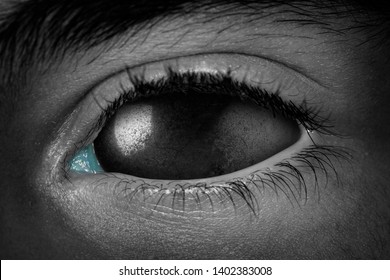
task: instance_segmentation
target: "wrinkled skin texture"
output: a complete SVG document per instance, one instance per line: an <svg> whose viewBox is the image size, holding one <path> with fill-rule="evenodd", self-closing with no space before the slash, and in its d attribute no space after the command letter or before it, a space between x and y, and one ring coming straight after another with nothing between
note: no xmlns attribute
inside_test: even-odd
<svg viewBox="0 0 390 280"><path fill-rule="evenodd" d="M23 98L5 98L1 101L0 136L0 148L1 258L60 259L101 258L184 259L293 259L390 258L389 228L390 222L389 192L390 148L390 113L388 108L390 100L390 64L386 63L390 56L390 48L378 43L378 38L370 37L372 30L353 31L352 17L323 17L332 30L344 30L343 36L308 25L275 22L275 18L288 17L288 12L263 17L249 16L244 18L239 12L228 15L221 5L212 13L165 18L162 25L153 26L146 37L142 32L129 39L130 33L122 34L123 40L107 49L99 45L84 52L68 54L61 60L48 61L42 65L32 65L26 80L17 89ZM317 144L349 148L351 160L332 160L337 176L331 170L326 177L323 172L317 177L318 189L314 189L315 179L309 171L304 174L307 184L307 198L301 197L292 203L285 195L269 190L256 194L260 207L256 219L242 202L238 202L235 210L231 203L215 212L173 211L169 202L153 211L153 205L118 200L111 190L94 188L92 175L61 180L63 167L60 163L72 144L57 139L68 139L70 129L59 131L69 113L78 106L77 101L85 90L121 69L158 60L207 52L212 53L239 53L264 57L282 62L286 66L309 75L327 89L324 94L309 93L308 99L313 100L313 104L323 104L334 124L334 129L345 137L328 135L318 137ZM8 91L3 82L0 89L2 95ZM234 27L229 22L238 22Z"/></svg>

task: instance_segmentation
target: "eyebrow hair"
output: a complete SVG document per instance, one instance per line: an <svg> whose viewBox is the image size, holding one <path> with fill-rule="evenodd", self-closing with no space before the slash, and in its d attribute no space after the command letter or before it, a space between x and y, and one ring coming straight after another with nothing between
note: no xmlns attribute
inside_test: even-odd
<svg viewBox="0 0 390 280"><path fill-rule="evenodd" d="M98 45L130 30L130 37L136 35L139 31L147 29L168 16L173 17L183 14L189 14L200 8L213 8L223 5L234 5L230 9L245 7L256 10L255 6L270 8L286 5L300 8L295 12L299 15L310 14L310 10L305 10L301 7L322 7L327 5L321 1L309 0L305 1L293 0L233 0L201 1L194 3L188 0L152 0L148 1L106 0L85 1L75 0L28 0L17 3L7 11L3 12L3 18L0 25L0 66L10 78L21 69L25 68L36 62L43 61L54 56L58 58L70 50L85 50ZM380 1L349 0L351 1L328 1L328 7L349 7L348 11L369 9L363 5L370 3L371 8L378 10L372 3L379 3ZM301 23L320 26L324 24L319 17L314 20L305 21ZM343 14L341 10L334 14Z"/></svg>

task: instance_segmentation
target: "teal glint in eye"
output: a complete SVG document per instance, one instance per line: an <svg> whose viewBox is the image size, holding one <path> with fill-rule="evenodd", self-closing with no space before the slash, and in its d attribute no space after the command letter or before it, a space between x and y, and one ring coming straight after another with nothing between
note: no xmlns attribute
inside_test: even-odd
<svg viewBox="0 0 390 280"><path fill-rule="evenodd" d="M70 166L70 170L73 171L83 173L99 173L104 171L101 167L97 159L95 154L93 145L91 144L77 152L77 153L74 157L70 162L69 164Z"/></svg>

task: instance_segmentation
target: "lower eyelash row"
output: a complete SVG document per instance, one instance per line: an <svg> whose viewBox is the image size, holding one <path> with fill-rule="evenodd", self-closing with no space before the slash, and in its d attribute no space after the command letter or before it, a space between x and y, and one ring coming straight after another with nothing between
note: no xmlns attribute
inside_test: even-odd
<svg viewBox="0 0 390 280"><path fill-rule="evenodd" d="M340 184L338 172L333 161L341 163L348 162L352 159L351 153L346 148L335 146L321 146L313 145L288 159L276 164L273 170L269 169L256 171L245 178L236 178L226 182L210 183L201 182L194 184L186 182L182 183L173 182L166 185L159 183L148 183L139 178L135 179L120 178L114 174L108 174L92 184L97 188L103 184L110 187L119 199L124 199L129 203L133 203L135 199L151 206L154 210L163 205L170 207L172 211L203 211L207 209L213 212L221 207L226 207L229 203L235 210L238 203L237 199L242 200L254 216L258 215L261 206L257 199L256 191L260 195L270 189L276 196L285 195L292 205L300 205L302 200L306 204L309 187L319 196L320 189L325 188L330 177L334 178ZM314 184L309 185L304 175L309 175ZM319 181L320 176L326 180L322 186ZM115 180L115 183L110 183L109 180ZM192 204L196 207L188 207Z"/></svg>

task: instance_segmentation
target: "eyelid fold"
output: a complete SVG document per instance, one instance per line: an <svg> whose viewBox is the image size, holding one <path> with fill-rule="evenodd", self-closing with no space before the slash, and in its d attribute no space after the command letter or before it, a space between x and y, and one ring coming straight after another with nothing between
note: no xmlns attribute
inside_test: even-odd
<svg viewBox="0 0 390 280"><path fill-rule="evenodd" d="M279 95L289 101L300 103L306 99L307 95L320 94L328 89L305 76L277 62L258 57L239 54L205 54L181 57L173 59L158 61L134 67L130 67L104 81L93 89L91 92L96 98L103 98L107 100L112 100L113 95L118 94L118 90L122 90L130 91L133 87L132 81L138 77L142 77L143 82L155 81L168 76L171 71L177 73L196 72L228 75L233 79L239 82L244 82L249 85L258 86L265 90Z"/></svg>

